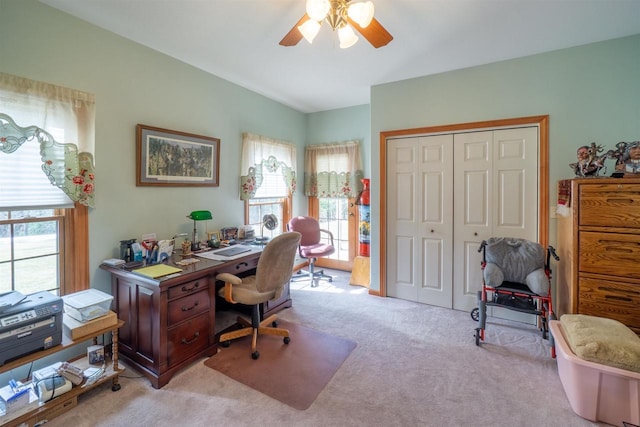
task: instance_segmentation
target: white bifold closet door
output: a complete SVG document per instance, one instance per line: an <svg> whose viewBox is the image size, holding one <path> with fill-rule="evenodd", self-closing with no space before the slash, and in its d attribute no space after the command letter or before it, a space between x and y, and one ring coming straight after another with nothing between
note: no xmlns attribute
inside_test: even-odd
<svg viewBox="0 0 640 427"><path fill-rule="evenodd" d="M387 287L389 296L460 310L470 310L476 306L477 291L481 289L480 253L478 249L482 240L493 236L518 237L536 241L538 232L538 127L520 128L438 135L412 136L389 140L387 144L387 232Z"/></svg>

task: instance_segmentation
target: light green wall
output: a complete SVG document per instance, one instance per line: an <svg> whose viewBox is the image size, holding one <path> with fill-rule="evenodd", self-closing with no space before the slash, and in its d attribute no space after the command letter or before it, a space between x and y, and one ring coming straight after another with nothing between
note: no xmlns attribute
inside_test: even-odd
<svg viewBox="0 0 640 427"><path fill-rule="evenodd" d="M362 141L362 156L364 176L368 177L370 173L369 167L370 163L371 142L370 133L370 109L369 104L309 114L307 122L307 144L319 144L336 142L340 142L348 140L358 140Z"/></svg>
<svg viewBox="0 0 640 427"><path fill-rule="evenodd" d="M559 179L570 178L573 174L568 164L574 160L577 147L594 141L612 149L618 141L634 141L640 139L640 35L481 66L372 87L371 98L371 135L378 136L382 131L549 114L550 180L549 190L551 206L556 203L556 184ZM379 149L373 148L371 153L372 185L372 242L379 241L380 221L379 179L380 161ZM379 247L372 244L372 265L379 265ZM551 219L549 243L556 244L555 220ZM379 270L372 269L372 288L379 288ZM374 144L379 142L373 136Z"/></svg>
<svg viewBox="0 0 640 427"><path fill-rule="evenodd" d="M96 208L89 213L91 286L110 292L109 275L98 268L101 260L117 256L119 239L138 238L144 233L156 232L159 238L168 238L177 233L192 231L192 222L185 216L193 210L210 209L215 217L208 225L210 230L242 224L244 220L244 205L239 199L238 181L242 132L246 131L288 141L298 145L298 163L302 165L306 133L306 115L238 86L70 16L33 0L0 0L0 71L93 93L96 97ZM169 188L135 187L135 127L137 123L221 138L220 186L216 188ZM294 201L294 212L306 212L306 200L299 192Z"/></svg>
<svg viewBox="0 0 640 427"><path fill-rule="evenodd" d="M156 231L161 238L191 230L192 224L184 217L192 210L209 209L215 214L210 229L242 223L243 205L238 199L237 177L240 159L241 133L245 130L298 144L298 173L301 178L305 144L334 142L355 138L363 140L364 175L372 177L372 265L379 265L379 190L379 135L381 131L544 114L550 114L550 194L554 196L556 180L572 176L568 164L574 160L577 146L594 141L611 148L618 141L640 140L640 35L503 62L372 87L371 104L305 115L257 94L103 30L33 0L0 0L0 71L94 93L97 105L96 142L96 209L90 211L90 256L91 286L109 291L108 276L97 267L102 259L117 255L118 240ZM135 187L135 125L139 123L221 138L220 187L203 189ZM306 213L306 200L299 191L294 200L294 213ZM372 269L372 289L379 289L379 271ZM555 242L555 224L552 219L550 242Z"/></svg>

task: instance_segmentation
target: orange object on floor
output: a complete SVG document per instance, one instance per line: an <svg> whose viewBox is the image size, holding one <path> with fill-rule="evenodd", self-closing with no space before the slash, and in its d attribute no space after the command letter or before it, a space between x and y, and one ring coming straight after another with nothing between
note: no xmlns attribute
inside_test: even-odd
<svg viewBox="0 0 640 427"><path fill-rule="evenodd" d="M369 288L370 286L370 258L363 256L358 256L354 259L354 263L349 283L351 285L363 286Z"/></svg>

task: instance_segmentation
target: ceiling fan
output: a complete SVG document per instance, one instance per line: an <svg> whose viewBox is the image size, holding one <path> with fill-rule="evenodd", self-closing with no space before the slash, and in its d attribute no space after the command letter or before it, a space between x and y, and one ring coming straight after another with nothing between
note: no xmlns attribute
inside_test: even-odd
<svg viewBox="0 0 640 427"><path fill-rule="evenodd" d="M304 37L310 44L320 29L322 23L325 19L332 29L338 32L341 48L348 48L357 42L358 38L352 29L354 28L377 49L388 44L393 38L389 32L373 17L374 7L372 1L328 0L306 0L306 12L303 16L284 37L279 44L283 46L295 46Z"/></svg>

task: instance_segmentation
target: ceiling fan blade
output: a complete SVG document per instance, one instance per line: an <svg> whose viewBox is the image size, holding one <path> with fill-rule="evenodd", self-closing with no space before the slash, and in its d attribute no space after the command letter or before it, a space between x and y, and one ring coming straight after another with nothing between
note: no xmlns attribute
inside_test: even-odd
<svg viewBox="0 0 640 427"><path fill-rule="evenodd" d="M376 48L382 47L386 45L393 40L393 37L374 17L371 22L366 28L362 28L354 21L350 18L347 18L349 23Z"/></svg>
<svg viewBox="0 0 640 427"><path fill-rule="evenodd" d="M306 12L303 16L284 37L279 43L280 45L285 46L295 46L301 39L302 41L303 36L300 32L297 27L303 24L310 19Z"/></svg>

